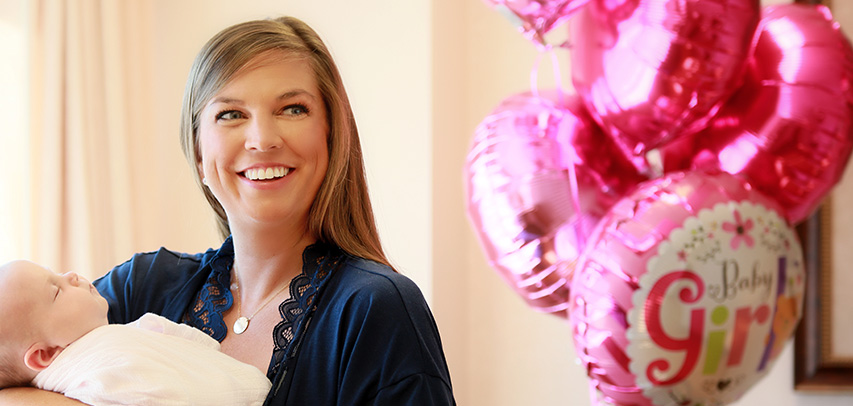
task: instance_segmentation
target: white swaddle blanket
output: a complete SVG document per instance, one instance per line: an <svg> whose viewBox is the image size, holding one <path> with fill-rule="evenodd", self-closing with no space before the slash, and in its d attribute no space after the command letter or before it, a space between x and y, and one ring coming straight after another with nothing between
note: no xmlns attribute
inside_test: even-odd
<svg viewBox="0 0 853 406"><path fill-rule="evenodd" d="M80 338L61 352L50 366L35 376L34 385L40 388L57 392L92 405L223 405L262 405L271 385L266 376L253 366L241 362L219 351L219 343L201 331L185 325L175 323L154 314L146 314L135 322L127 325L111 325L100 327Z"/></svg>

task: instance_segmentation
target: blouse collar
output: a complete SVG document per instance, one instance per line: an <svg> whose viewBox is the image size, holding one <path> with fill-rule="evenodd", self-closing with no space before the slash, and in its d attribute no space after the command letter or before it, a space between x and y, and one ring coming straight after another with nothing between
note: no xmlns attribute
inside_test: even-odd
<svg viewBox="0 0 853 406"><path fill-rule="evenodd" d="M281 369L287 369L287 362L295 356L295 351L304 334L307 324L316 309L316 298L334 270L338 268L346 257L342 251L334 245L319 242L306 247L302 256L303 263L302 272L290 281L290 297L278 305L282 320L273 329L274 350L267 375L272 379ZM228 333L228 328L223 321L223 313L233 305L233 296L230 290L231 274L234 258L233 239L229 236L218 250L209 250L203 257L201 267L210 268L209 277L198 292L195 300L187 310L182 321L187 324L200 329L221 343Z"/></svg>

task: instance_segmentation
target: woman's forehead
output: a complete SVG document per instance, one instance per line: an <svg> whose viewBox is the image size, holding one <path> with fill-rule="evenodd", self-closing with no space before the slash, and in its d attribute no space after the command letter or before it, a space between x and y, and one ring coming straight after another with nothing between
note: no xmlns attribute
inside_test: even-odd
<svg viewBox="0 0 853 406"><path fill-rule="evenodd" d="M288 73L284 75L273 76L283 82L288 82L287 86L298 85L321 99L322 97L318 84L318 80L308 58L296 53L275 50L264 52L253 57L237 70L229 78L223 78L222 83L209 97L205 105L210 105L216 99L238 88L236 82L253 73L268 68L284 67Z"/></svg>
<svg viewBox="0 0 853 406"><path fill-rule="evenodd" d="M308 57L301 53L277 49L272 49L260 53L252 57L236 70L229 80L229 82L240 76L246 72L260 68L279 64L297 62L305 62L306 66L310 68L310 62Z"/></svg>

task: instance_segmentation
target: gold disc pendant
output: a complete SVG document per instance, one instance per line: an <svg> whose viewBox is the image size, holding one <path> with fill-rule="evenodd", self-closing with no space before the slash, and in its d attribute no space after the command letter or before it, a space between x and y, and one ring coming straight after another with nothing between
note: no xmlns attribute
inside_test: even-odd
<svg viewBox="0 0 853 406"><path fill-rule="evenodd" d="M249 323L249 319L244 316L240 316L234 323L233 328L234 333L238 334L238 335L243 333L244 332L245 332L248 327Z"/></svg>

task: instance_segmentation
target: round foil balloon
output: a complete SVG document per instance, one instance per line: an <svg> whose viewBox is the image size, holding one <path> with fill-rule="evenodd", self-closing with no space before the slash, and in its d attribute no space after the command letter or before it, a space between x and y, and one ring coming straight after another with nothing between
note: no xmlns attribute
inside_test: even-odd
<svg viewBox="0 0 853 406"><path fill-rule="evenodd" d="M716 118L702 132L677 140L661 149L665 171L717 168L743 177L757 188L776 198L785 209L789 221L796 223L805 219L842 176L853 145L853 49L825 6L781 5L765 9L755 50L751 57L744 85L727 103Z"/></svg>
<svg viewBox="0 0 853 406"><path fill-rule="evenodd" d="M537 44L545 44L544 35L551 30L559 23L571 16L574 11L590 0L483 0L488 4L503 14L513 22L526 38Z"/></svg>
<svg viewBox="0 0 853 406"><path fill-rule="evenodd" d="M519 295L534 309L564 317L568 299L568 280L587 234L612 205L645 178L640 176L588 116L577 97L552 93L540 96L526 93L511 96L502 102L477 128L466 163L468 214L490 264Z"/></svg>
<svg viewBox="0 0 853 406"><path fill-rule="evenodd" d="M768 372L800 318L805 281L802 251L795 232L781 215L779 204L728 173L678 172L641 184L636 191L616 204L591 235L571 285L570 317L577 351L597 392L607 402L622 405L662 405L705 406L724 405L735 401Z"/></svg>
<svg viewBox="0 0 853 406"><path fill-rule="evenodd" d="M577 12L571 22L572 52L572 79L575 87L602 128L617 139L620 145L630 154L639 155L675 137L701 129L724 101L739 86L759 16L759 0L642 0L592 0Z"/></svg>

